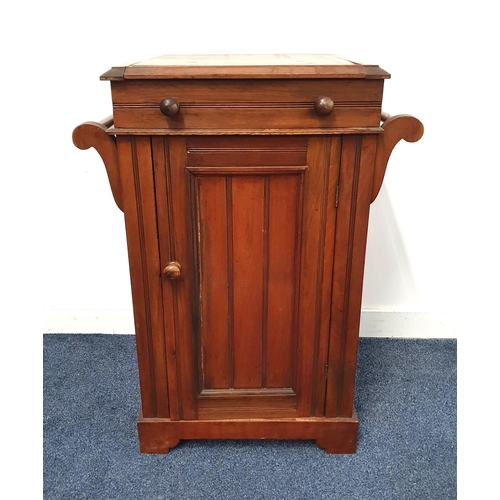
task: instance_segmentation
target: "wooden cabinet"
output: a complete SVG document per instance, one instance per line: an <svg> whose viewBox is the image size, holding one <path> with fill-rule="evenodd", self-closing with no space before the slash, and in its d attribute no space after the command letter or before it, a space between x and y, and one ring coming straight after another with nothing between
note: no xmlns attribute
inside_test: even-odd
<svg viewBox="0 0 500 500"><path fill-rule="evenodd" d="M166 56L108 71L101 78L112 82L113 116L101 122L88 122L76 128L72 139L81 150L93 146L103 158L116 202L125 215L134 310L142 406L138 422L140 449L147 453L165 453L182 439L313 439L329 453L355 452L358 421L353 405L362 284L369 207L379 190L391 150L401 138L416 142L424 131L417 119L403 115L389 118L381 112L383 82L390 75L378 67L353 63L335 56Z"/></svg>

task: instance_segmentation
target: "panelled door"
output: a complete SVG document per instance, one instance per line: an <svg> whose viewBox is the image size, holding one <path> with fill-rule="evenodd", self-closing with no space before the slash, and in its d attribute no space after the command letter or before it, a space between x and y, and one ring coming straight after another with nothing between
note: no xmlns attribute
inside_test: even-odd
<svg viewBox="0 0 500 500"><path fill-rule="evenodd" d="M336 217L336 197L340 169L341 137L264 136L152 137L152 148L161 270L167 267L162 279L162 290L170 419L279 418L325 415L326 369L328 359Z"/></svg>

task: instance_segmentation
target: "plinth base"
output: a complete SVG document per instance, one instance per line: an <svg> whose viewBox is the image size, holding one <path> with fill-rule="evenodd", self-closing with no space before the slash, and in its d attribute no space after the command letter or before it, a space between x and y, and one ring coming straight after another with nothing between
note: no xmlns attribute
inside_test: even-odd
<svg viewBox="0 0 500 500"><path fill-rule="evenodd" d="M164 454L177 445L180 440L201 439L284 439L315 440L317 445L328 453L345 454L355 453L358 427L358 420L355 410L351 418L312 418L278 419L190 420L182 420L174 421L163 418L144 418L139 414L138 429L141 453Z"/></svg>

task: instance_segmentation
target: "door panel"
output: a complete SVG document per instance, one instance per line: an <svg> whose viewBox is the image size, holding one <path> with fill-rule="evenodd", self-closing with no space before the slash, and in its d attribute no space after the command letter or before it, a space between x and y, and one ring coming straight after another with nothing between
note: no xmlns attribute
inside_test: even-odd
<svg viewBox="0 0 500 500"><path fill-rule="evenodd" d="M333 198L338 175L338 155L330 152L339 150L340 139L293 137L191 137L184 138L159 138L153 150L156 184L160 178L167 186L167 206L158 212L160 240L170 235L169 241L160 241L162 266L174 259L182 264L182 277L175 281L163 280L165 317L174 316L166 325L167 343L175 353L175 374L168 368L169 386L180 393L179 384L191 387L191 401L178 400L200 418L291 417L321 414L325 403L317 403L317 394L324 399L324 387L318 387L318 381L324 381L330 308L325 306L324 295L331 292L333 249L323 251L325 241L331 241L335 223ZM180 309L192 319L190 323L180 319Z"/></svg>
<svg viewBox="0 0 500 500"><path fill-rule="evenodd" d="M264 240L264 180L262 176L231 176L225 177L231 185L232 241L232 269L231 284L233 295L233 353L234 389L262 388L262 370L264 299ZM202 268L201 272L211 272Z"/></svg>
<svg viewBox="0 0 500 500"><path fill-rule="evenodd" d="M232 387L233 369L231 326L230 301L228 297L230 289L230 277L228 273L228 256L231 252L228 245L227 183L225 177L207 177L196 179L196 191L197 201L196 222L198 230L197 253L203 272L199 272L199 288L200 314L199 323L200 343L198 356L199 364L202 368L197 371L201 375L199 386L203 388L219 389Z"/></svg>
<svg viewBox="0 0 500 500"><path fill-rule="evenodd" d="M298 259L298 226L301 203L299 199L302 175L297 173L276 175L242 175L235 169L225 176L195 175L194 188L197 209L196 216L199 279L201 352L199 370L202 374L201 387L205 389L291 388L294 317Z"/></svg>
<svg viewBox="0 0 500 500"><path fill-rule="evenodd" d="M303 203L302 176L281 176L269 178L268 218L266 222L267 247L268 251L264 271L267 281L264 301L267 305L265 324L265 349L263 379L266 388L293 387L295 368L293 361L297 338L296 332L299 270L300 266L300 228Z"/></svg>
<svg viewBox="0 0 500 500"><path fill-rule="evenodd" d="M371 200L373 168L376 149L377 137L373 135L345 136L342 141L342 155L340 165L340 178L339 203L337 215L336 242L334 262L334 277L332 293L332 311L328 378L325 411L325 417L351 417L353 409L355 375L362 294L363 274L369 213Z"/></svg>

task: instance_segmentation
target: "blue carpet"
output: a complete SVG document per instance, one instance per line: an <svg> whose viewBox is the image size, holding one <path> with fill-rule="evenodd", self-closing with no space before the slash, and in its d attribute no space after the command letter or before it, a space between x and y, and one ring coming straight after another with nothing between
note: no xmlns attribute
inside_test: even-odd
<svg viewBox="0 0 500 500"><path fill-rule="evenodd" d="M356 400L359 423L358 449L356 455L328 455L310 441L183 441L167 455L141 455L138 450L136 420L139 407L139 391L134 337L123 335L47 335L44 339L44 499L141 500L254 499L433 500L455 499L457 486L456 411L456 366L457 344L455 339L360 339Z"/></svg>

